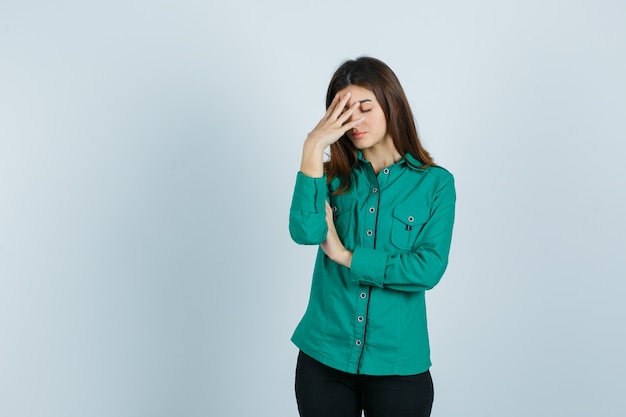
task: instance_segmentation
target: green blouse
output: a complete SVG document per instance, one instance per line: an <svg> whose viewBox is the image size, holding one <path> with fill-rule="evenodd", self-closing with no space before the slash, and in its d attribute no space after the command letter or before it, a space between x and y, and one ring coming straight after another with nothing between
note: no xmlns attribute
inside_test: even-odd
<svg viewBox="0 0 626 417"><path fill-rule="evenodd" d="M308 307L292 337L293 343L305 353L330 367L346 372L370 375L411 375L426 371L431 366L424 292L437 284L446 269L452 234L456 196L452 174L440 167L417 168L421 163L408 154L404 159L384 169L377 176L369 163L361 158L353 173L351 191L342 195L330 195L340 185L337 177L327 186L325 177L315 179L298 172L290 211L289 228L293 240L300 244L317 245L325 240L327 229L325 218L325 201L330 201L338 234L345 247L353 252L351 267L347 268L334 262L318 249Z"/></svg>

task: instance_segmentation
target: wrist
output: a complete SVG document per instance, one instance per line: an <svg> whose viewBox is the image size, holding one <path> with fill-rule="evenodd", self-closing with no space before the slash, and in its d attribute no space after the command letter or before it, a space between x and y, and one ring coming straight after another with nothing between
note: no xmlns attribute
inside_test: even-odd
<svg viewBox="0 0 626 417"><path fill-rule="evenodd" d="M323 160L325 147L320 142L308 136L304 143L300 171L304 174L310 177L322 177L324 173L323 168Z"/></svg>
<svg viewBox="0 0 626 417"><path fill-rule="evenodd" d="M303 150L305 153L322 154L328 145L323 142L319 137L308 134L306 138L303 145Z"/></svg>
<svg viewBox="0 0 626 417"><path fill-rule="evenodd" d="M338 261L340 264L348 268L352 267L351 266L353 256L353 252L348 250L344 250L342 254L340 259Z"/></svg>

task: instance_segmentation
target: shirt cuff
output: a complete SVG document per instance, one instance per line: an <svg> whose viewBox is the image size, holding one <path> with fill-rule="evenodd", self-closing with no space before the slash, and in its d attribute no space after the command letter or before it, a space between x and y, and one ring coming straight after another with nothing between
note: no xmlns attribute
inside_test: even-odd
<svg viewBox="0 0 626 417"><path fill-rule="evenodd" d="M360 282L360 284L374 286L382 288L383 286L385 272L388 254L384 251L361 247L354 248L350 269L354 279Z"/></svg>
<svg viewBox="0 0 626 417"><path fill-rule="evenodd" d="M301 172L298 172L294 189L294 193L292 203L292 209L308 212L319 213L325 212L325 203L327 196L327 189L326 176L315 178L307 176Z"/></svg>

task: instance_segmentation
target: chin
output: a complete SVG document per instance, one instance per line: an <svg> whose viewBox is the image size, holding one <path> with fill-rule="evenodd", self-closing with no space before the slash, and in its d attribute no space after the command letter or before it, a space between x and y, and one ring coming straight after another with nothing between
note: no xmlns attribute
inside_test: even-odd
<svg viewBox="0 0 626 417"><path fill-rule="evenodd" d="M351 140L352 143L355 148L359 150L367 149L369 146L368 144L360 140Z"/></svg>

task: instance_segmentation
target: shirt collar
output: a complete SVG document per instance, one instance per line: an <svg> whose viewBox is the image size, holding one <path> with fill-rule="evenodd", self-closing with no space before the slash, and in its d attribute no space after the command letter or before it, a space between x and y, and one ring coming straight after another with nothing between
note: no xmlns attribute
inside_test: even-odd
<svg viewBox="0 0 626 417"><path fill-rule="evenodd" d="M418 167L422 166L422 162L417 159L410 154L406 153L405 157L398 162L399 163L406 164L408 167L413 169L422 171L424 169ZM364 158L361 150L357 150L357 159L360 161L366 161Z"/></svg>
<svg viewBox="0 0 626 417"><path fill-rule="evenodd" d="M416 170L423 171L423 168L419 168L423 165L422 162L417 159L410 154L408 152L405 157L401 162L405 162L404 163L408 162L407 165L411 168Z"/></svg>

